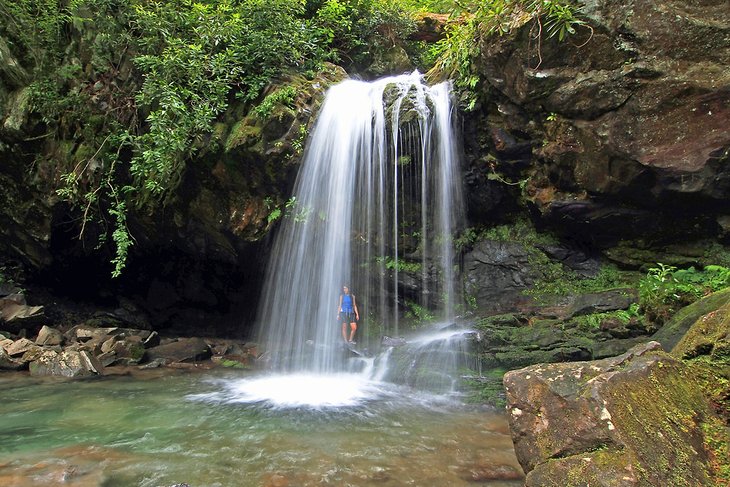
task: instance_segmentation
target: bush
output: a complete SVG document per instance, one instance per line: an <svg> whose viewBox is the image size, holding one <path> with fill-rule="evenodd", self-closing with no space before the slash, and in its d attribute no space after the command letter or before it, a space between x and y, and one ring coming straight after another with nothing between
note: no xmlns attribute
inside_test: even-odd
<svg viewBox="0 0 730 487"><path fill-rule="evenodd" d="M640 308L649 320L661 324L679 309L697 300L707 294L730 286L730 269L722 266L714 265L708 265L702 271L692 267L685 269L677 269L676 267L659 263L657 267L651 268L647 274L639 283Z"/></svg>

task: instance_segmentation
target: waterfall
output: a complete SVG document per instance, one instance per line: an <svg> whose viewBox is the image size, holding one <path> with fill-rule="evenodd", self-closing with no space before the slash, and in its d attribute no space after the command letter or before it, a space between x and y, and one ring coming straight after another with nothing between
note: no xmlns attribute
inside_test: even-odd
<svg viewBox="0 0 730 487"><path fill-rule="evenodd" d="M337 304L344 284L350 286L360 310L357 339L359 347L372 347L384 335L401 335L400 316L407 306L433 310L446 320L454 316L456 294L452 237L462 220L462 201L453 112L448 82L430 87L424 85L419 72L367 82L349 79L329 89L305 150L302 166L272 249L259 310L260 338L265 346L272 369L284 372L304 371L322 373L344 370L341 325L337 319Z"/></svg>

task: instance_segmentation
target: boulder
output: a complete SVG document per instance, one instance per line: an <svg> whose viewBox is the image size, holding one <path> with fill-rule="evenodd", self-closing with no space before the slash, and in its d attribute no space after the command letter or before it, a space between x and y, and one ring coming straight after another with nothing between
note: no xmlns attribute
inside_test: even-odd
<svg viewBox="0 0 730 487"><path fill-rule="evenodd" d="M573 298L566 311L567 317L583 316L598 313L603 313L612 311L628 309L632 304L638 302L638 294L635 289L616 289L601 292L578 295Z"/></svg>
<svg viewBox="0 0 730 487"><path fill-rule="evenodd" d="M22 338L15 341L6 348L8 355L12 357L16 357L21 356L30 350L34 349L38 347L34 342L25 338Z"/></svg>
<svg viewBox="0 0 730 487"><path fill-rule="evenodd" d="M511 430L517 456L527 475L525 486L559 485L564 486L690 486L711 485L711 471L701 426L709 414L705 399L682 362L663 352L658 342L650 342L639 346L620 356L598 361L548 365L542 364L507 373L504 377Z"/></svg>
<svg viewBox="0 0 730 487"><path fill-rule="evenodd" d="M115 358L112 364L117 365L136 365L142 360L145 350L140 337L136 336L128 337L111 337L102 347L102 351L107 345L106 353L113 353Z"/></svg>
<svg viewBox="0 0 730 487"><path fill-rule="evenodd" d="M18 370L23 368L24 364L22 361L18 361L11 358L7 353L4 348L0 347L0 370Z"/></svg>
<svg viewBox="0 0 730 487"><path fill-rule="evenodd" d="M46 350L42 354L29 364L29 367L31 376L51 376L74 377L85 377L97 375L103 375L104 371L103 365L92 355L88 352L84 351L78 351L66 350L60 353L52 350Z"/></svg>
<svg viewBox="0 0 730 487"><path fill-rule="evenodd" d="M672 350L697 320L709 313L718 309L730 301L730 287L711 294L681 309L650 338L660 343L665 350Z"/></svg>
<svg viewBox="0 0 730 487"><path fill-rule="evenodd" d="M0 299L0 319L7 323L16 322L20 322L24 325L35 323L35 319L42 317L43 306L30 306L26 304L25 296L21 294L11 294Z"/></svg>
<svg viewBox="0 0 730 487"><path fill-rule="evenodd" d="M41 346L52 346L59 345L63 344L64 340L63 334L58 330L44 325L39 332L34 344Z"/></svg>
<svg viewBox="0 0 730 487"><path fill-rule="evenodd" d="M211 355L211 350L207 343L201 338L181 338L174 341L153 347L147 350L145 354L146 359L153 362L157 359L166 359L172 362L191 362L208 359Z"/></svg>
<svg viewBox="0 0 730 487"><path fill-rule="evenodd" d="M692 326L672 350L672 355L684 359L690 359L702 356L706 356L716 364L725 364L726 368L730 367L730 300L718 309L710 312L696 320Z"/></svg>

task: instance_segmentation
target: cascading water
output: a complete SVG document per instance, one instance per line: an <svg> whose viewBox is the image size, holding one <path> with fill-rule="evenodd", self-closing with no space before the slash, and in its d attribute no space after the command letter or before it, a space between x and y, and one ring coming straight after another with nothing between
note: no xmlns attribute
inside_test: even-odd
<svg viewBox="0 0 730 487"><path fill-rule="evenodd" d="M399 335L399 312L405 303L426 308L440 308L445 319L454 314L454 260L452 236L461 220L461 192L449 86L445 83L427 88L416 73L368 82L349 80L330 88L306 150L289 209L273 247L259 315L262 339L269 351L270 365L275 371L329 373L343 370L340 327L337 321L337 301L344 283L354 290L362 315L358 336L361 348L371 346L369 336Z"/></svg>

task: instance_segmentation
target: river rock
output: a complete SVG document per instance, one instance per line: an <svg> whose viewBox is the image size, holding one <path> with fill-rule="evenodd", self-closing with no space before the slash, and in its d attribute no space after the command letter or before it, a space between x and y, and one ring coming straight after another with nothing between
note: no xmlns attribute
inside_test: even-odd
<svg viewBox="0 0 730 487"><path fill-rule="evenodd" d="M722 307L730 301L730 287L711 294L681 309L652 336L652 340L658 341L664 349L671 350L676 346L692 326L702 317Z"/></svg>
<svg viewBox="0 0 730 487"><path fill-rule="evenodd" d="M58 330L54 328L44 325L39 332L34 344L41 346L52 346L59 345L63 344L64 340L63 334Z"/></svg>
<svg viewBox="0 0 730 487"><path fill-rule="evenodd" d="M634 303L638 302L638 293L633 289L615 289L596 293L584 294L575 296L572 300L566 311L567 317L571 317L587 315L627 309Z"/></svg>
<svg viewBox="0 0 730 487"><path fill-rule="evenodd" d="M96 375L103 375L104 371L103 365L92 355L88 352L84 351L78 351L66 350L60 353L52 350L45 350L38 358L29 364L29 367L31 376L49 376L76 377L84 377Z"/></svg>
<svg viewBox="0 0 730 487"><path fill-rule="evenodd" d="M173 362L190 362L204 360L211 356L211 350L207 343L201 338L180 338L175 341L153 347L147 350L145 355L148 360L153 361L156 359L167 359Z"/></svg>
<svg viewBox="0 0 730 487"><path fill-rule="evenodd" d="M18 370L25 366L23 362L12 359L7 353L4 348L0 347L0 370Z"/></svg>
<svg viewBox="0 0 730 487"><path fill-rule="evenodd" d="M11 294L0 299L0 319L8 323L13 322L22 321L24 325L35 323L35 319L42 317L43 306L30 306L26 304L25 296L21 294Z"/></svg>
<svg viewBox="0 0 730 487"><path fill-rule="evenodd" d="M697 320L672 350L672 355L679 358L688 359L705 356L718 363L725 363L730 372L730 323L730 300L728 302L716 310L711 311Z"/></svg>
<svg viewBox="0 0 730 487"><path fill-rule="evenodd" d="M21 338L13 342L6 350L9 356L14 357L20 356L24 354L28 351L32 349L37 348L37 345L32 341L25 338Z"/></svg>
<svg viewBox="0 0 730 487"><path fill-rule="evenodd" d="M620 356L598 361L561 364L542 364L507 373L504 378L512 436L517 456L527 475L525 486L531 487L551 485L568 486L698 486L711 484L708 456L703 445L704 437L700 425L709 413L704 397L690 377L683 363L663 352L656 341L638 346Z"/></svg>
<svg viewBox="0 0 730 487"><path fill-rule="evenodd" d="M114 337L113 340L115 340L110 349L109 352L113 352L116 358L113 364L118 365L136 365L141 361L144 355L145 351L144 345L143 345L139 336L131 336L120 338Z"/></svg>

